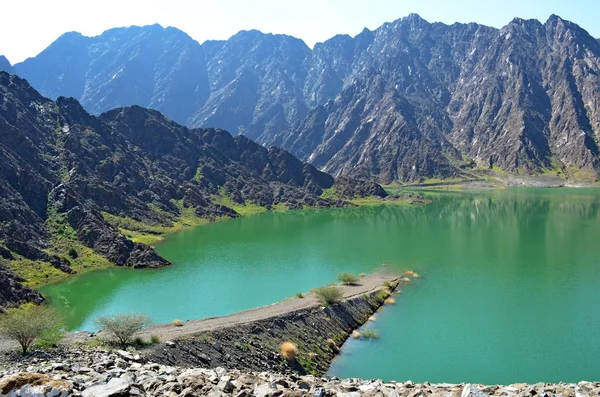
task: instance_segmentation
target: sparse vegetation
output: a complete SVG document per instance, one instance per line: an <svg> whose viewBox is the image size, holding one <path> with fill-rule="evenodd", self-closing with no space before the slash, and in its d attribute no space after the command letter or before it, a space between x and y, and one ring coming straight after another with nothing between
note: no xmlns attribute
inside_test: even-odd
<svg viewBox="0 0 600 397"><path fill-rule="evenodd" d="M0 317L0 334L19 343L23 354L27 353L29 349L35 341L44 336L47 331L46 337L50 337L51 330L61 329L61 320L55 310L44 306L37 306L29 304L19 308L7 309L5 314ZM44 343L43 338L40 342Z"/></svg>
<svg viewBox="0 0 600 397"><path fill-rule="evenodd" d="M46 349L57 348L65 336L65 330L61 326L57 325L47 329L43 331L40 335L35 341L33 345L34 349Z"/></svg>
<svg viewBox="0 0 600 397"><path fill-rule="evenodd" d="M283 343L282 343L280 347L281 356L285 359L289 361L291 361L295 359L298 353L298 349L296 345L291 342L287 341Z"/></svg>
<svg viewBox="0 0 600 397"><path fill-rule="evenodd" d="M107 332L117 339L120 345L123 347L130 343L131 339L135 334L143 329L151 323L150 319L147 315L139 314L120 314L118 315L106 316L98 318L96 322L100 329Z"/></svg>
<svg viewBox="0 0 600 397"><path fill-rule="evenodd" d="M315 294L317 295L317 298L322 305L329 305L337 303L342 299L343 295L341 291L338 287L332 286L323 286L315 290Z"/></svg>
<svg viewBox="0 0 600 397"><path fill-rule="evenodd" d="M304 298L304 295L302 293L298 292L296 295L297 298Z"/></svg>
<svg viewBox="0 0 600 397"><path fill-rule="evenodd" d="M368 329L367 330L363 330L361 333L361 338L364 339L377 339L379 338L379 334L377 331Z"/></svg>
<svg viewBox="0 0 600 397"><path fill-rule="evenodd" d="M172 325L177 326L175 327L180 327L184 326L184 324L181 320L177 319L176 319L172 321Z"/></svg>
<svg viewBox="0 0 600 397"><path fill-rule="evenodd" d="M389 296L385 290L379 290L374 296L374 298L377 302L381 304L385 302L385 301Z"/></svg>
<svg viewBox="0 0 600 397"><path fill-rule="evenodd" d="M150 340L151 344L156 344L160 343L160 337L157 335L151 335Z"/></svg>
<svg viewBox="0 0 600 397"><path fill-rule="evenodd" d="M345 285L355 285L359 280L359 278L354 275L350 273L343 273L339 275L338 276L338 280L344 284Z"/></svg>

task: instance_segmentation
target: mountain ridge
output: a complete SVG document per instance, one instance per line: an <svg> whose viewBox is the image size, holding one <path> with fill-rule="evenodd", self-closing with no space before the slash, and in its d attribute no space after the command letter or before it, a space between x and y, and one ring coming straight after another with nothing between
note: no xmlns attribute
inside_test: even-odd
<svg viewBox="0 0 600 397"><path fill-rule="evenodd" d="M515 174L555 173L567 177L577 175L590 182L597 180L599 167L597 139L600 135L598 91L595 73L600 71L600 49L598 41L577 25L552 14L546 22L516 18L500 29L474 23L429 23L416 13L370 30L366 28L356 36L337 35L310 48L301 40L287 35L265 34L257 30L240 31L227 40L198 42L176 28L149 27L115 28L91 39L95 44L67 48L90 63L71 74L55 51L57 72L42 58L15 65L16 72L52 98L65 90L76 95L90 112L98 114L113 107L135 104L158 109L174 120L192 127L211 126L247 136L264 145L278 145L333 175L376 179L384 183L464 176L487 168ZM118 46L107 38L121 36ZM85 87L86 92L68 91L74 87ZM75 80L64 84L58 77ZM153 52L145 49L152 42Z"/></svg>

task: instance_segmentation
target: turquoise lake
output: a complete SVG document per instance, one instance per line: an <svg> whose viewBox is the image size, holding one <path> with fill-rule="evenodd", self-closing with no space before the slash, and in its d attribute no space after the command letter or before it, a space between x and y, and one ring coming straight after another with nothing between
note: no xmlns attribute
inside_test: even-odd
<svg viewBox="0 0 600 397"><path fill-rule="evenodd" d="M149 314L157 323L227 314L277 301L334 281L340 272L371 272L383 264L391 269L416 271L423 277L402 290L394 306L386 307L368 327L378 330L380 338L374 341L349 340L329 371L334 376L456 383L473 382L496 384L592 380L600 378L600 191L593 189L543 189L515 188L487 192L425 193L433 204L417 206L387 206L266 213L204 226L173 234L157 246L157 251L176 265L167 269L143 271L117 268L89 273L42 289L53 305L64 312L72 329L94 330L94 318L108 313L141 312Z"/></svg>

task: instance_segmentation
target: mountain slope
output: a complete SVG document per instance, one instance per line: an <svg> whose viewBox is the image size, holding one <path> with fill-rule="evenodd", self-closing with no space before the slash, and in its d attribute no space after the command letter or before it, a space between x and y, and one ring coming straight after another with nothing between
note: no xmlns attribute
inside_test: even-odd
<svg viewBox="0 0 600 397"><path fill-rule="evenodd" d="M15 65L16 72L26 79L44 95L53 99L62 96L77 98L90 113L99 114L115 107L135 105L153 108L178 121L185 121L189 115L203 104L208 95L208 84L204 54L198 43L182 32L173 28L164 29L158 25L143 27L133 27L109 30L100 36L90 38L74 32L64 34L37 56Z"/></svg>
<svg viewBox="0 0 600 397"><path fill-rule="evenodd" d="M233 137L223 130L186 128L166 118L157 111L138 107L118 108L96 117L89 115L75 99L60 97L54 101L42 97L23 79L0 71L0 232L0 256L7 266L0 264L0 284L10 286L11 295L0 295L0 307L5 301L15 303L25 300L39 301L40 295L19 285L25 280L27 285L34 286L62 278L67 274L93 267L115 265L142 268L167 266L169 262L157 255L151 247L129 239L145 233L159 234L177 227L199 224L203 220L239 216L234 208L244 209L246 205L295 208L306 206L325 207L350 205L344 201L319 198L320 193L334 185L334 179L279 148L266 149L243 136ZM361 183L352 180L350 186L360 192Z"/></svg>
<svg viewBox="0 0 600 397"><path fill-rule="evenodd" d="M600 43L580 27L553 14L546 23L516 19L500 30L476 24L432 24L413 14L371 31L366 29L355 37L340 35L309 49L300 39L245 30L224 41L209 41L201 45L175 29L154 27L114 29L92 39L70 34L63 36L40 55L15 66L15 70L52 98L64 93L81 99L86 108L96 114L118 105L137 103L162 110L174 119L193 127L210 126L226 128L236 134L243 134L263 144L280 146L331 174L376 178L383 182L453 177L470 174L472 166L518 174L555 173L594 182L598 177L599 164L600 109L598 75L600 67ZM158 87L178 87L171 96L139 96L139 92L163 92ZM77 91L65 81L76 81Z"/></svg>

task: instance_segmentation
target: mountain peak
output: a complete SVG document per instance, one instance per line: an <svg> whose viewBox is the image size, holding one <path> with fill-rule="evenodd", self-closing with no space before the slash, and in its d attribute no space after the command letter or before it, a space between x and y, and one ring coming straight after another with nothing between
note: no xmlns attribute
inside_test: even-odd
<svg viewBox="0 0 600 397"><path fill-rule="evenodd" d="M0 71L4 71L10 73L10 74L14 74L14 70L11 64L5 56L1 55L0 56Z"/></svg>
<svg viewBox="0 0 600 397"><path fill-rule="evenodd" d="M426 20L422 18L419 14L415 13L410 13L409 15L403 18L402 19L402 20L416 22L427 22Z"/></svg>

